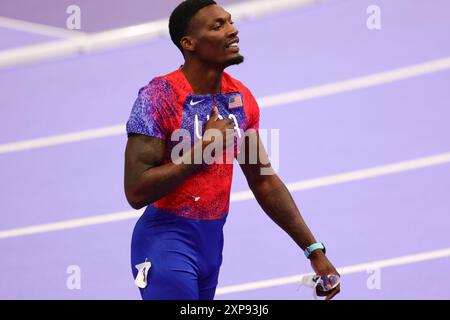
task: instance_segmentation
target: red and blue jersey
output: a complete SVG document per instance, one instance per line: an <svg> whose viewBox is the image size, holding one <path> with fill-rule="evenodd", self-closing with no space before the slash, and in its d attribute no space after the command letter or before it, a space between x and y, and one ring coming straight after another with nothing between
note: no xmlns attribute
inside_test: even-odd
<svg viewBox="0 0 450 320"><path fill-rule="evenodd" d="M236 129L241 131L259 130L259 107L251 92L239 81L224 72L222 78L221 93L201 95L195 94L180 68L172 73L155 78L146 86L140 89L126 126L127 134L134 133L155 137L165 140L166 146L165 163L171 162L172 149L180 141L172 141L172 133L178 129L185 129L190 134L192 143L203 134L205 124L214 106L217 106L220 116L232 119ZM228 213L233 170L233 163L213 164L205 166L189 177L175 190L151 205L169 213L184 217L209 220L222 218Z"/></svg>

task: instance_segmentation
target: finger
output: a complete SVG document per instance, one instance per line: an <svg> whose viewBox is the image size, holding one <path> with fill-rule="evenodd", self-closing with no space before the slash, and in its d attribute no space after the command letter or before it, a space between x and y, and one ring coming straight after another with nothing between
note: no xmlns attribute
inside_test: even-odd
<svg viewBox="0 0 450 320"><path fill-rule="evenodd" d="M334 291L333 289L332 293L331 293L327 296L326 296L325 300L330 300L334 298L339 292L340 291Z"/></svg>
<svg viewBox="0 0 450 320"><path fill-rule="evenodd" d="M323 289L319 286L316 287L316 292L317 296L323 297L328 295L330 293L323 291Z"/></svg>
<svg viewBox="0 0 450 320"><path fill-rule="evenodd" d="M334 289L334 287L338 285L339 283L340 276L336 273L337 274L333 273L327 276L323 276L323 279L325 283L326 288L329 290Z"/></svg>
<svg viewBox="0 0 450 320"><path fill-rule="evenodd" d="M217 120L219 115L218 110L216 106L214 106L213 111L212 109L210 120L215 121Z"/></svg>
<svg viewBox="0 0 450 320"><path fill-rule="evenodd" d="M339 292L340 294L340 286L337 286L337 287L330 291L327 296L326 299L326 300L330 300L335 297Z"/></svg>
<svg viewBox="0 0 450 320"><path fill-rule="evenodd" d="M325 277L325 286L327 290L331 290L333 286L333 284L332 284L330 279L327 277Z"/></svg>

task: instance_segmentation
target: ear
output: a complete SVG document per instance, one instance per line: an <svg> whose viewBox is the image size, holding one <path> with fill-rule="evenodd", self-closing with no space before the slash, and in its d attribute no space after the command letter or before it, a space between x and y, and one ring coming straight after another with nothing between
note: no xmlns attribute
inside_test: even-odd
<svg viewBox="0 0 450 320"><path fill-rule="evenodd" d="M180 41L182 48L186 51L191 51L191 52L195 50L195 40L190 36L184 36Z"/></svg>

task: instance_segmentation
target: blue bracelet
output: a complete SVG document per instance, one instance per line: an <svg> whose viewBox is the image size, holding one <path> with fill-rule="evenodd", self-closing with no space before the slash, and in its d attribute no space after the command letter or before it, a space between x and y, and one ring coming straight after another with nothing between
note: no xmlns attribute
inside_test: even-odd
<svg viewBox="0 0 450 320"><path fill-rule="evenodd" d="M304 251L305 256L309 259L310 254L314 251L319 249L326 253L326 249L323 243L319 242L317 243L315 243L307 247Z"/></svg>

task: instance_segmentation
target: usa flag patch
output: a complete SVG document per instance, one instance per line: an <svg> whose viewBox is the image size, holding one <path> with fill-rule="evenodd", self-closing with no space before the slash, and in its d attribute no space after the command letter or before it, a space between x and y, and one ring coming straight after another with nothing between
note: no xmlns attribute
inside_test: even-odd
<svg viewBox="0 0 450 320"><path fill-rule="evenodd" d="M230 109L240 107L244 106L242 100L241 95L236 95L234 96L229 98L229 103L228 108Z"/></svg>

